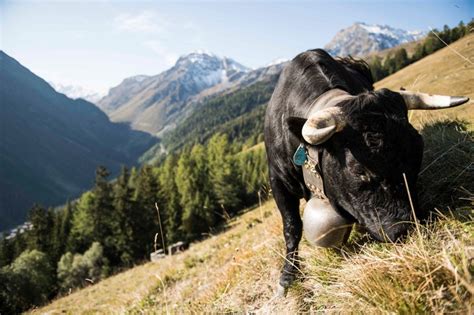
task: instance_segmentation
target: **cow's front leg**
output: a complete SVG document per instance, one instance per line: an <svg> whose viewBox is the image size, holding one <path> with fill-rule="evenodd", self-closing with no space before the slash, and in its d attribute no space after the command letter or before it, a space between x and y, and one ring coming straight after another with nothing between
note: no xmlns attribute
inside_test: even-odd
<svg viewBox="0 0 474 315"><path fill-rule="evenodd" d="M271 179L271 184L274 198L282 216L283 224L283 229L286 246L286 257L279 283L285 289L289 287L295 279L298 271L298 246L302 236L302 222L299 211L299 198L290 193L280 181L276 179Z"/></svg>

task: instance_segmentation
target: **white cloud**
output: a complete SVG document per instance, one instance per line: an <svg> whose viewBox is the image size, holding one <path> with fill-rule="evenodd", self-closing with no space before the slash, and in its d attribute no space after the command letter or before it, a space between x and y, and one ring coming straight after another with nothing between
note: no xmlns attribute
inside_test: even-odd
<svg viewBox="0 0 474 315"><path fill-rule="evenodd" d="M126 31L148 33L164 33L166 30L166 26L167 22L164 20L159 18L155 12L151 11L144 11L138 14L121 14L115 17L114 21L117 28L122 31Z"/></svg>
<svg viewBox="0 0 474 315"><path fill-rule="evenodd" d="M122 32L138 33L141 40L141 44L155 53L157 58L164 67L170 67L174 65L179 56L169 45L175 41L176 34L186 33L186 38L184 40L188 46L201 46L201 32L198 26L191 21L180 21L164 16L153 10L146 10L136 13L123 13L116 16L113 21L116 29Z"/></svg>
<svg viewBox="0 0 474 315"><path fill-rule="evenodd" d="M160 57L162 61L164 66L169 67L173 66L177 60L178 58L177 54L174 53L168 50L166 47L161 41L157 40L148 40L143 43L144 46L150 49L154 52Z"/></svg>

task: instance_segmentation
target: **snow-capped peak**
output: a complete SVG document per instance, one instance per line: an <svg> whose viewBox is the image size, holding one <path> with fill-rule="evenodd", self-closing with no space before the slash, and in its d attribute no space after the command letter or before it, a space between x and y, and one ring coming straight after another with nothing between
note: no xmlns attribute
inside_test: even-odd
<svg viewBox="0 0 474 315"><path fill-rule="evenodd" d="M249 71L249 69L232 59L225 57L220 57L213 53L206 51L199 50L180 57L173 68L170 71L179 69L186 73L186 77L188 82L200 87L199 89L210 87L231 80L231 77L239 73L244 73Z"/></svg>
<svg viewBox="0 0 474 315"><path fill-rule="evenodd" d="M281 64L282 63L289 61L289 59L285 58L278 58L273 60L264 67L268 67Z"/></svg>
<svg viewBox="0 0 474 315"><path fill-rule="evenodd" d="M149 78L151 76L145 75L137 75L133 76L126 79L132 80L136 82L140 82L144 81L144 80Z"/></svg>
<svg viewBox="0 0 474 315"><path fill-rule="evenodd" d="M419 31L407 31L400 29L393 28L389 26L385 25L368 25L364 23L355 23L365 29L369 33L374 34L378 34L385 35L397 39L403 43L413 41L418 39L423 36L423 32Z"/></svg>
<svg viewBox="0 0 474 315"><path fill-rule="evenodd" d="M199 63L206 62L206 60L222 59L215 54L208 51L202 50L197 50L185 55L183 55L178 59L177 64L182 63Z"/></svg>
<svg viewBox="0 0 474 315"><path fill-rule="evenodd" d="M417 40L425 36L425 33L418 31L408 31L391 27L387 25L371 25L361 22L357 22L351 26L342 30L337 33L330 43L327 44L325 48L333 55L345 56L347 55L360 56L385 49L400 45L401 44Z"/></svg>
<svg viewBox="0 0 474 315"><path fill-rule="evenodd" d="M191 54L202 55L207 55L211 57L219 57L214 53L204 49L198 49L192 52L191 53Z"/></svg>
<svg viewBox="0 0 474 315"><path fill-rule="evenodd" d="M84 87L76 85L68 84L63 84L59 83L49 82L49 83L56 91L64 94L70 98L75 99L81 98L93 103L99 102L98 101L107 94L102 92L97 91Z"/></svg>
<svg viewBox="0 0 474 315"><path fill-rule="evenodd" d="M242 71L246 72L250 70L249 69L232 59L227 57L221 57L214 53L210 52L206 50L197 50L186 55L181 56L177 61L176 65L200 64L204 66L208 65L212 63L221 63L224 68L228 68L237 71Z"/></svg>

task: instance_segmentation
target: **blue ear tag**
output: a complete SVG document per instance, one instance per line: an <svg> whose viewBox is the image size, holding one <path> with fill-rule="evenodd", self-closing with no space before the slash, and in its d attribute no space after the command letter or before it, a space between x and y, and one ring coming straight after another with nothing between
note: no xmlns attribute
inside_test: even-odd
<svg viewBox="0 0 474 315"><path fill-rule="evenodd" d="M305 148L303 144L300 144L294 154L293 159L294 164L300 166L304 165L304 164L307 159L306 152Z"/></svg>

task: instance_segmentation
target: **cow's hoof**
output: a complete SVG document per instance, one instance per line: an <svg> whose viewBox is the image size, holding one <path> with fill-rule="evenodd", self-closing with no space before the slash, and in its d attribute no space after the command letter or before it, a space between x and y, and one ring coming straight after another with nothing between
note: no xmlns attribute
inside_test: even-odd
<svg viewBox="0 0 474 315"><path fill-rule="evenodd" d="M292 285L296 278L296 277L295 273L292 273L283 271L280 278L279 285L284 288L286 289Z"/></svg>
<svg viewBox="0 0 474 315"><path fill-rule="evenodd" d="M275 293L275 297L277 298L281 298L286 296L287 290L287 289L280 284L277 284L277 287Z"/></svg>

